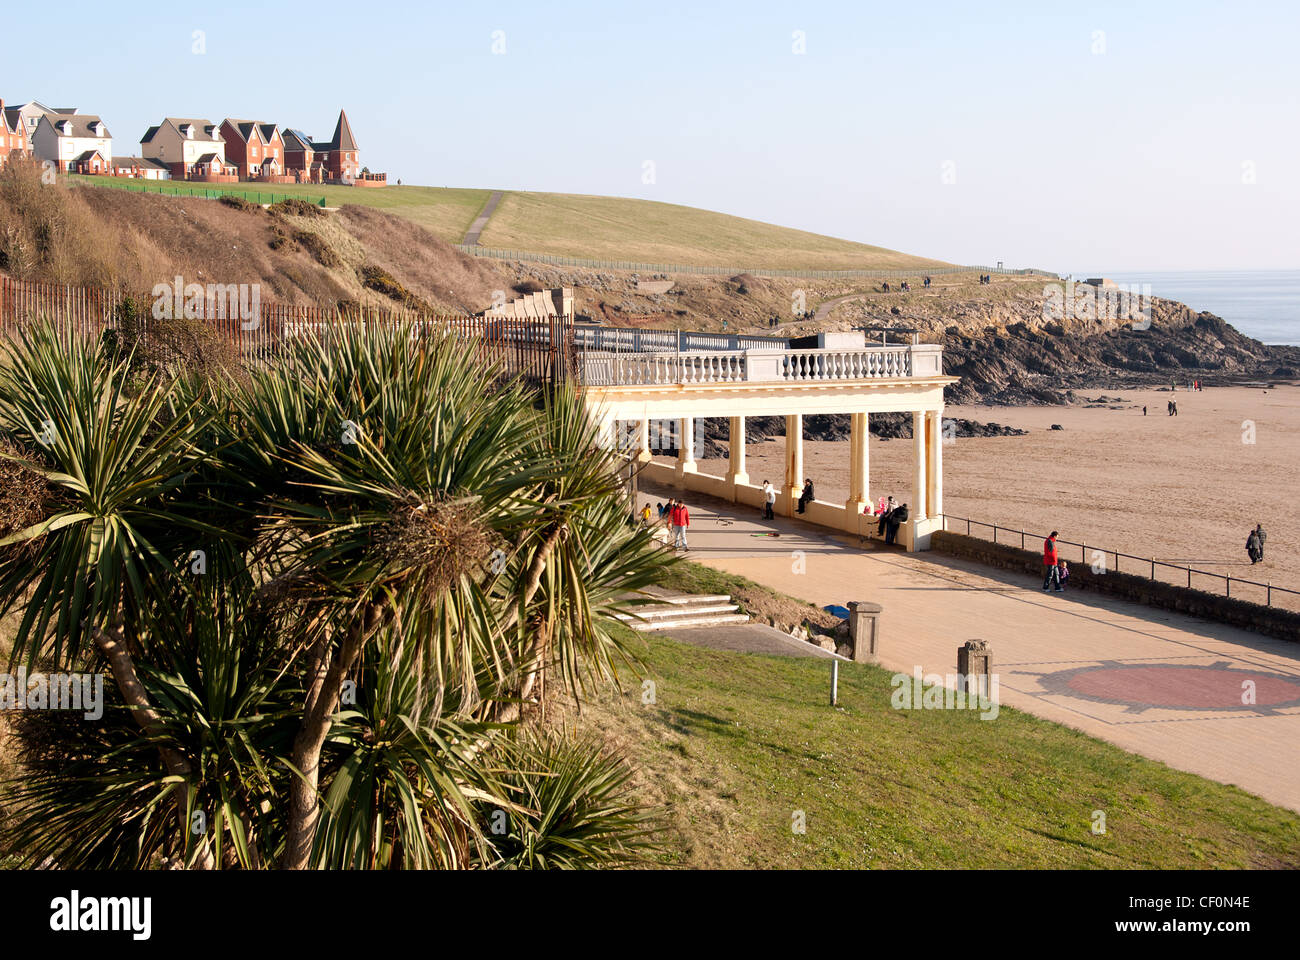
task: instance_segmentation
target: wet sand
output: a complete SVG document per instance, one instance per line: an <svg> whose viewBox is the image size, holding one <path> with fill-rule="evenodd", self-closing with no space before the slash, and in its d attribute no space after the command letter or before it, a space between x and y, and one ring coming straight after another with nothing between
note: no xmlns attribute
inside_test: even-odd
<svg viewBox="0 0 1300 960"><path fill-rule="evenodd" d="M945 416L1006 424L1031 431L1023 437L957 439L944 447L944 513L1043 535L1056 528L1063 539L1110 551L1188 564L1201 569L1299 590L1300 501L1296 494L1300 461L1300 385L1265 390L1245 387L1207 388L1200 392L1143 390L1076 390L1080 402L1070 407L947 407ZM843 503L848 491L849 442L805 441L805 475L813 478L818 500ZM871 495L911 500L911 441L871 439ZM749 473L753 483L783 477L784 440L777 439L748 445ZM1252 567L1245 553L1246 536L1257 521L1268 533L1265 561ZM1234 584L1233 595L1264 602L1264 591ZM724 474L725 460L700 461L701 472ZM1089 409L1083 399L1104 396L1123 401ZM1204 577L1193 584L1219 593L1223 581ZM1166 404L1172 398L1178 401L1179 416L1167 416ZM1282 604L1300 610L1300 596ZM1079 560L1077 547L1066 558ZM964 523L949 526L964 532Z"/></svg>

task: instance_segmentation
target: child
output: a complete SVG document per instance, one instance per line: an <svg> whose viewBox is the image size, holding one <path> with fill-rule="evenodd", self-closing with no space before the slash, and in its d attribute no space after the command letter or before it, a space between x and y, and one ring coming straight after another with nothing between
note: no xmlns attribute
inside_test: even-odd
<svg viewBox="0 0 1300 960"><path fill-rule="evenodd" d="M641 512L641 521L643 525L649 525L652 514L651 508L648 501L644 506Z"/></svg>
<svg viewBox="0 0 1300 960"><path fill-rule="evenodd" d="M1069 575L1068 564L1062 559L1058 564L1058 582L1056 588L1056 592L1063 592L1064 587L1067 582Z"/></svg>

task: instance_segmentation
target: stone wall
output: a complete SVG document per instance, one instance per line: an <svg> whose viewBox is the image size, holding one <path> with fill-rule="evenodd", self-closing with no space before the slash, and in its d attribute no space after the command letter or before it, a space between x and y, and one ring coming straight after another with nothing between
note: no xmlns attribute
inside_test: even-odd
<svg viewBox="0 0 1300 960"><path fill-rule="evenodd" d="M1258 633L1300 643L1300 614L1200 590L1183 587L1130 574L1113 572L1094 573L1089 565L1071 563L1068 590L1088 590L1250 630ZM976 537L945 531L937 531L931 535L930 544L932 550L996 567L1021 572L1041 580L1043 576L1042 557L1040 553L1005 544L996 544Z"/></svg>

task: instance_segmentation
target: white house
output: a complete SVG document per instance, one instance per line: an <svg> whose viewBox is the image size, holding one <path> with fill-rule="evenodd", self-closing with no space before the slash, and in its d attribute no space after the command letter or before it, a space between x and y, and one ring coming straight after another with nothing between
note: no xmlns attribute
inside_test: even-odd
<svg viewBox="0 0 1300 960"><path fill-rule="evenodd" d="M40 118L32 138L32 149L38 159L53 161L60 171L87 173L107 173L111 164L112 144L111 135L102 120L97 115L65 114L44 114Z"/></svg>

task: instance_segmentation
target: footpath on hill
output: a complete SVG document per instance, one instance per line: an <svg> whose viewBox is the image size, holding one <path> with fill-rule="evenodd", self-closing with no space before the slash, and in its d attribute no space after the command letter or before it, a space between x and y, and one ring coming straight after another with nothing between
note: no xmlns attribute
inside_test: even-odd
<svg viewBox="0 0 1300 960"><path fill-rule="evenodd" d="M932 553L905 554L783 518L768 523L751 509L692 493L689 558L820 606L864 599L883 604L880 665L903 674L954 674L958 647L971 638L991 644L1000 703L1065 724L1139 754L1248 791L1278 805L1300 811L1300 650L1294 644L1171 612L1084 593L1046 594L1029 578ZM653 500L675 495L671 488L645 484L641 495Z"/></svg>

